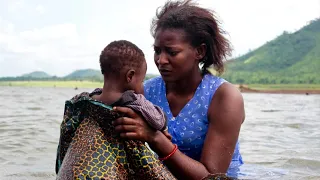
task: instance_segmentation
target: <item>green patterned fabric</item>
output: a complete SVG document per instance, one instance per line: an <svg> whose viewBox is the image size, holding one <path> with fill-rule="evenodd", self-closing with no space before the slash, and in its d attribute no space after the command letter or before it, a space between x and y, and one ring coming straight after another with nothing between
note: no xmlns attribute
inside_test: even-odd
<svg viewBox="0 0 320 180"><path fill-rule="evenodd" d="M66 101L63 121L61 125L61 133L57 152L56 167L57 179L175 179L168 169L159 161L154 153L141 141L124 140L117 136L114 131L114 127L111 122L115 119L122 116L111 110L113 108L91 98L88 93L83 93L76 96L70 100Z"/></svg>

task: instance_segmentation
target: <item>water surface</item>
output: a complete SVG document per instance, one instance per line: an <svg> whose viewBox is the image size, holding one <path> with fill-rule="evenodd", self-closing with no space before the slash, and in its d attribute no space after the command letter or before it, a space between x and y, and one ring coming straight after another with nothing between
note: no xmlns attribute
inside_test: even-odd
<svg viewBox="0 0 320 180"><path fill-rule="evenodd" d="M240 137L240 145L245 164L242 168L242 173L246 175L243 179L320 179L320 95L309 95L253 94L243 94L245 102L246 115L246 119L242 127ZM64 101L83 91L91 91L94 89L81 89L75 90L71 88L36 88L0 87L0 179L26 179L30 180L41 179L55 179L55 165L56 151L59 135L59 127L63 117Z"/></svg>

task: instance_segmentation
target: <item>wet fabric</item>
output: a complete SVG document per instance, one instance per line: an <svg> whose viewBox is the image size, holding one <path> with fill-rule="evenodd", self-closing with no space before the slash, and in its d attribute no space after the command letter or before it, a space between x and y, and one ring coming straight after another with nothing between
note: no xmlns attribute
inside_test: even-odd
<svg viewBox="0 0 320 180"><path fill-rule="evenodd" d="M143 94L137 94L133 92L135 91L129 90L125 92L124 92L119 100L113 103L111 106L121 106L128 107L134 110L142 116L147 122L150 126L158 130L162 131L167 129L167 119L165 114L160 107L156 106L146 99ZM91 93L94 94L99 94L103 93L101 88L97 88Z"/></svg>
<svg viewBox="0 0 320 180"><path fill-rule="evenodd" d="M91 98L91 94L84 92L74 97L70 100L66 101L63 121L62 122L59 143L57 151L56 166L57 179L111 179L175 179L168 169L158 160L155 154L146 146L144 142L131 140L125 140L120 138L115 131L111 122L122 115L113 111L111 106L106 105L101 102Z"/></svg>

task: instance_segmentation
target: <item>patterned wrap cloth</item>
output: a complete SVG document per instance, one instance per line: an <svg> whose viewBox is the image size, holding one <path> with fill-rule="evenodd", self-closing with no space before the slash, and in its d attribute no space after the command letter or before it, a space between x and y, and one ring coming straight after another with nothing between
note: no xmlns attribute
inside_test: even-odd
<svg viewBox="0 0 320 180"><path fill-rule="evenodd" d="M141 141L127 140L122 139L115 133L114 128L111 122L122 115L117 113L112 110L112 106L108 106L99 101L92 99L92 95L101 91L97 90L90 94L86 92L80 94L65 102L64 118L62 123L59 143L57 151L56 167L57 179L61 179L65 180L70 179L175 179L168 169L159 161L154 153ZM160 129L164 129L166 124L164 120L162 111L156 108L154 110L150 105L154 106L141 98L141 96L136 96L131 92L126 92L115 104L123 104L132 108L136 108L143 104L143 107L138 108L141 114L146 118L155 120L149 123ZM159 117L162 121L155 122Z"/></svg>

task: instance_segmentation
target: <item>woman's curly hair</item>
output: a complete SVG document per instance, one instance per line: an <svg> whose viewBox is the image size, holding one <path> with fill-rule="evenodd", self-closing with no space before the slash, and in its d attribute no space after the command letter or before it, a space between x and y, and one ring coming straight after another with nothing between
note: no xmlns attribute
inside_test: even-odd
<svg viewBox="0 0 320 180"><path fill-rule="evenodd" d="M193 47L197 47L203 43L207 45L206 54L202 60L200 61L200 65L202 65L202 73L204 74L208 73L207 68L213 65L213 68L220 74L222 74L224 70L224 60L227 56L231 55L231 46L229 42L223 35L226 32L219 26L220 22L216 18L213 11L203 8L198 6L190 0L184 1L169 1L164 5L160 11L157 10L156 17L152 21L151 28L151 32L154 38L156 32L161 28L167 28L182 29L186 32L190 42Z"/></svg>

